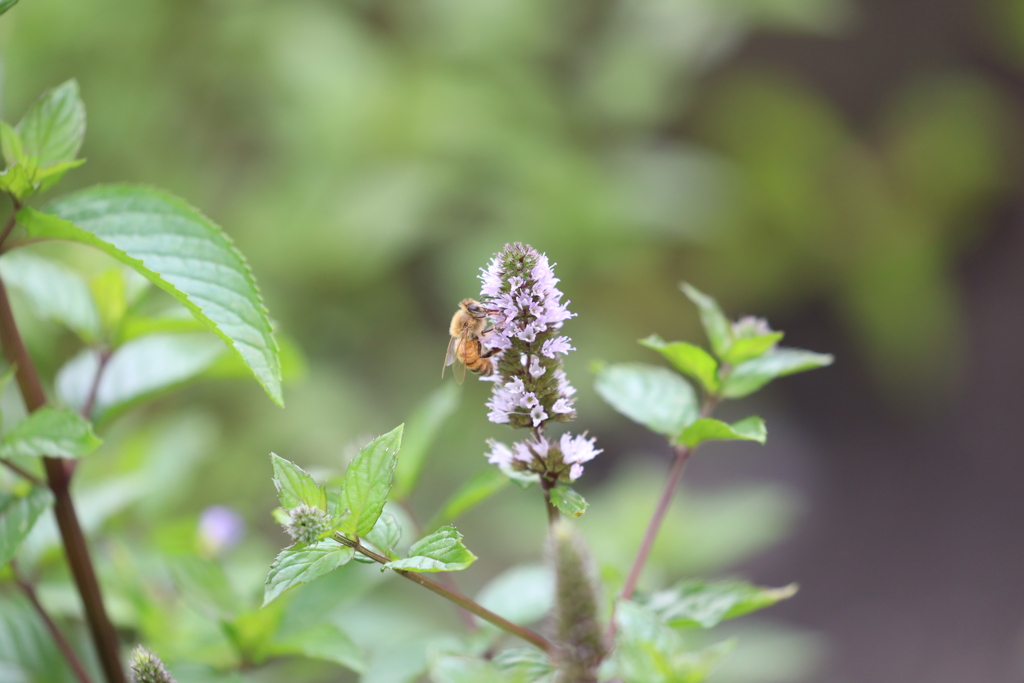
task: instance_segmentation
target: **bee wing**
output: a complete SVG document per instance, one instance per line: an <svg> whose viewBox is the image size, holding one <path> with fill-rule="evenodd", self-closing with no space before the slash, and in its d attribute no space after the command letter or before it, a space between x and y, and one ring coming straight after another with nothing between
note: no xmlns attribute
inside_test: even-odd
<svg viewBox="0 0 1024 683"><path fill-rule="evenodd" d="M453 353L455 361L453 365L453 374L458 384L462 385L466 376L466 366L459 358L459 353L464 343L469 339L468 330L457 338L453 338L454 345L450 344L450 348L453 348Z"/></svg>
<svg viewBox="0 0 1024 683"><path fill-rule="evenodd" d="M448 344L444 363L442 369L442 379L444 376L445 368L450 365L452 365L455 360L456 356L455 357L456 346L459 341L459 338L451 337Z"/></svg>

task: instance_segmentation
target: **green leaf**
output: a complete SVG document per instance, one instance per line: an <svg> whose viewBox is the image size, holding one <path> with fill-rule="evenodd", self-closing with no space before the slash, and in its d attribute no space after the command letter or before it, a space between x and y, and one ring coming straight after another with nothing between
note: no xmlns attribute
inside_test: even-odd
<svg viewBox="0 0 1024 683"><path fill-rule="evenodd" d="M773 332L768 334L752 337L735 338L731 347L722 360L731 365L736 365L752 358L758 357L765 353L775 346L784 336L784 332Z"/></svg>
<svg viewBox="0 0 1024 683"><path fill-rule="evenodd" d="M65 325L87 343L95 342L100 337L100 316L84 281L75 271L56 261L33 255L22 250L6 253L0 260L0 273L6 286L21 293L38 317Z"/></svg>
<svg viewBox="0 0 1024 683"><path fill-rule="evenodd" d="M514 623L525 625L541 620L549 613L554 603L555 578L552 567L539 564L514 566L500 574L483 587L475 598L478 603ZM485 623L481 621L481 627L490 628Z"/></svg>
<svg viewBox="0 0 1024 683"><path fill-rule="evenodd" d="M641 344L659 352L675 366L677 370L697 380L709 394L715 394L719 391L720 384L717 374L718 364L714 357L701 347L684 342L666 342L656 335L652 335L640 341Z"/></svg>
<svg viewBox="0 0 1024 683"><path fill-rule="evenodd" d="M101 441L94 433L90 422L72 411L48 406L32 412L9 432L0 443L0 457L54 457L74 459L88 455L100 445Z"/></svg>
<svg viewBox="0 0 1024 683"><path fill-rule="evenodd" d="M14 6L20 0L0 0L0 16L6 12Z"/></svg>
<svg viewBox="0 0 1024 683"><path fill-rule="evenodd" d="M85 108L79 94L77 81L71 79L45 93L30 107L16 127L23 142L26 154L36 159L40 168L74 160L81 146L85 132Z"/></svg>
<svg viewBox="0 0 1024 683"><path fill-rule="evenodd" d="M519 683L519 679L513 679L499 669L492 663L482 659L459 655L441 655L430 668L430 683Z"/></svg>
<svg viewBox="0 0 1024 683"><path fill-rule="evenodd" d="M746 396L756 391L776 378L831 365L833 361L832 355L791 348L778 348L757 358L748 360L733 367L724 381L722 395L726 398L738 398Z"/></svg>
<svg viewBox="0 0 1024 683"><path fill-rule="evenodd" d="M458 571L468 568L477 558L462 544L462 536L453 526L446 526L412 544L408 558L389 562L383 567L418 572Z"/></svg>
<svg viewBox="0 0 1024 683"><path fill-rule="evenodd" d="M378 519L373 528L364 538L370 542L384 554L393 549L402 537L402 528L396 516L385 510Z"/></svg>
<svg viewBox="0 0 1024 683"><path fill-rule="evenodd" d="M412 491L418 479L423 462L428 450L446 421L457 409L461 394L457 385L447 382L429 395L425 401L419 405L407 424L404 437L402 456L394 472L394 487L391 494L394 499L399 500L406 498Z"/></svg>
<svg viewBox="0 0 1024 683"><path fill-rule="evenodd" d="M36 169L35 173L33 177L35 190L38 192L44 192L59 182L69 170L79 167L85 163L85 159L79 159L71 161L63 162L50 166Z"/></svg>
<svg viewBox="0 0 1024 683"><path fill-rule="evenodd" d="M779 588L765 588L738 581L707 583L695 580L682 582L671 589L653 594L647 602L647 607L652 610L671 626L711 628L723 621L771 606L782 600L790 598L797 592L798 586L793 584Z"/></svg>
<svg viewBox="0 0 1024 683"><path fill-rule="evenodd" d="M18 165L27 166L30 161L25 151L23 142L20 136L14 127L5 122L0 121L0 153L2 153L7 168Z"/></svg>
<svg viewBox="0 0 1024 683"><path fill-rule="evenodd" d="M359 673L365 672L366 666L365 658L351 638L333 623L320 623L290 635L286 638L273 642L268 649L267 655L302 655L309 658L332 662Z"/></svg>
<svg viewBox="0 0 1024 683"><path fill-rule="evenodd" d="M30 168L22 165L17 165L6 170L0 174L0 191L6 192L16 197L22 201L30 197L34 190L32 182L32 173Z"/></svg>
<svg viewBox="0 0 1024 683"><path fill-rule="evenodd" d="M506 487L510 480L502 471L493 467L488 467L475 475L454 493L425 528L431 530L453 521L465 512L489 498Z"/></svg>
<svg viewBox="0 0 1024 683"><path fill-rule="evenodd" d="M712 440L746 440L755 441L762 444L766 441L767 434L764 422L760 417L752 416L732 424L729 424L713 418L703 418L698 420L683 431L678 441L692 448L705 441Z"/></svg>
<svg viewBox="0 0 1024 683"><path fill-rule="evenodd" d="M507 649L495 655L491 661L501 671L512 675L514 681L533 682L554 672L554 668L545 653L535 648L524 648Z"/></svg>
<svg viewBox="0 0 1024 683"><path fill-rule="evenodd" d="M130 186L99 186L74 194L47 206L53 215L26 208L19 212L18 219L32 237L69 240L91 245L130 266L176 299L232 348L246 364L274 402L282 406L280 359L267 313L247 263L220 228L184 201L155 189Z"/></svg>
<svg viewBox="0 0 1024 683"><path fill-rule="evenodd" d="M279 554L272 565L265 582L263 606L267 605L291 587L301 584L311 582L331 572L349 562L355 553L352 549L328 538L313 545L297 549L286 549Z"/></svg>
<svg viewBox="0 0 1024 683"><path fill-rule="evenodd" d="M53 504L53 497L49 490L41 487L33 487L24 497L0 491L0 568L11 560L20 544L28 534L41 514Z"/></svg>
<svg viewBox="0 0 1024 683"><path fill-rule="evenodd" d="M394 430L375 439L365 446L349 464L342 483L342 506L345 511L338 526L345 532L359 537L364 536L372 530L387 500L402 440L404 425L400 425Z"/></svg>
<svg viewBox="0 0 1024 683"><path fill-rule="evenodd" d="M584 513L588 505L584 498L574 490L568 486L563 484L559 484L550 490L551 503L563 513L572 517L579 517Z"/></svg>
<svg viewBox="0 0 1024 683"><path fill-rule="evenodd" d="M680 287L684 293L698 308L701 321L716 356L720 359L724 359L732 344L731 324L715 299L703 293L688 283L681 283Z"/></svg>
<svg viewBox="0 0 1024 683"><path fill-rule="evenodd" d="M696 395L691 385L674 372L666 368L636 363L606 365L598 372L595 387L600 396L620 413L658 433L673 438L687 426L697 419L699 412Z"/></svg>
<svg viewBox="0 0 1024 683"><path fill-rule="evenodd" d="M293 463L271 452L271 457L273 472L273 479L281 505L286 511L301 505L318 508L324 511L328 511L326 492L310 475Z"/></svg>
<svg viewBox="0 0 1024 683"><path fill-rule="evenodd" d="M244 604L227 574L219 561L193 555L180 554L170 557L165 557L163 561L172 576L182 600L198 612L216 620L231 620L242 611Z"/></svg>

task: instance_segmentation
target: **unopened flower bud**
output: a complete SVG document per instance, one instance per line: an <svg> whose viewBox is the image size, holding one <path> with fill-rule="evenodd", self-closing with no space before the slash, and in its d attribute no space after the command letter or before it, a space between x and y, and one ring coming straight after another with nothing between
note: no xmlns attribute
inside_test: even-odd
<svg viewBox="0 0 1024 683"><path fill-rule="evenodd" d="M158 656L140 645L132 651L130 658L131 677L132 683L176 683Z"/></svg>
<svg viewBox="0 0 1024 683"><path fill-rule="evenodd" d="M305 505L301 505L288 511L290 520L284 529L294 541L306 544L311 544L316 542L324 532L328 530L330 517L327 512L318 508Z"/></svg>

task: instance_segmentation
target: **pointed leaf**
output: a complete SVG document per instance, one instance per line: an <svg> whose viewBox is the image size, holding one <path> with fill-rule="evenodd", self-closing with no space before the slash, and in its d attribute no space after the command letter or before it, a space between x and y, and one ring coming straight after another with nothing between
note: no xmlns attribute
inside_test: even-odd
<svg viewBox="0 0 1024 683"><path fill-rule="evenodd" d="M579 517L584 513L588 505L584 498L574 490L566 485L561 484L551 489L550 493L551 503L563 513L573 517Z"/></svg>
<svg viewBox="0 0 1024 683"><path fill-rule="evenodd" d="M705 441L712 440L746 440L755 441L762 444L766 441L767 434L764 422L760 417L752 416L732 424L729 424L713 418L702 418L685 429L680 436L678 441L692 448Z"/></svg>
<svg viewBox="0 0 1024 683"><path fill-rule="evenodd" d="M5 254L0 259L0 273L6 286L21 293L38 316L65 325L88 343L96 341L100 334L100 318L95 304L89 294L88 288L78 273L58 262L19 250Z"/></svg>
<svg viewBox="0 0 1024 683"><path fill-rule="evenodd" d="M30 161L25 151L22 139L15 128L6 122L0 121L0 153L2 153L5 163L5 169L18 165L29 165Z"/></svg>
<svg viewBox="0 0 1024 683"><path fill-rule="evenodd" d="M738 581L707 583L700 581L684 581L671 589L655 593L647 602L647 607L656 613L670 626L711 628L723 621L771 606L782 600L790 598L797 592L798 586L793 584L779 588L765 588Z"/></svg>
<svg viewBox="0 0 1024 683"><path fill-rule="evenodd" d="M263 606L267 605L291 587L304 583L308 583L329 573L349 562L355 553L352 549L329 539L325 539L313 545L297 549L287 549L281 552L275 560L265 582Z"/></svg>
<svg viewBox="0 0 1024 683"><path fill-rule="evenodd" d="M772 333L751 337L735 338L731 347L722 360L731 365L736 365L745 361L762 355L778 344L784 336L784 332L770 332Z"/></svg>
<svg viewBox="0 0 1024 683"><path fill-rule="evenodd" d="M31 175L31 169L22 165L18 165L7 169L0 174L0 191L6 192L14 196L23 201L31 196L34 191Z"/></svg>
<svg viewBox="0 0 1024 683"><path fill-rule="evenodd" d="M248 264L220 228L182 200L155 189L129 186L99 186L75 194L48 205L49 214L26 208L19 212L18 219L27 229L30 237L70 240L94 246L129 266L169 293L231 347L247 365L272 399L281 406L281 371L277 344L273 337L268 317Z"/></svg>
<svg viewBox="0 0 1024 683"><path fill-rule="evenodd" d="M324 511L328 511L326 492L310 475L293 463L271 452L273 472L273 479L281 505L286 511L301 505L318 508Z"/></svg>
<svg viewBox="0 0 1024 683"><path fill-rule="evenodd" d="M640 341L641 344L659 352L667 359L681 372L699 381L705 390L711 394L715 394L719 390L720 384L717 374L718 364L714 357L701 347L684 342L666 342L656 335L652 335Z"/></svg>
<svg viewBox="0 0 1024 683"><path fill-rule="evenodd" d="M18 547L31 530L39 516L53 504L53 497L49 490L41 487L33 487L25 496L18 496L10 493L0 492L0 569L14 556Z"/></svg>
<svg viewBox="0 0 1024 683"><path fill-rule="evenodd" d="M392 431L376 438L361 450L349 465L342 482L342 506L345 511L339 525L342 530L356 536L364 536L372 530L383 509L388 497L402 439L404 425L400 425Z"/></svg>
<svg viewBox="0 0 1024 683"><path fill-rule="evenodd" d="M724 381L722 395L726 398L738 398L746 396L756 391L776 378L831 365L833 361L832 355L791 348L778 348L759 357L748 360L733 367Z"/></svg>
<svg viewBox="0 0 1024 683"><path fill-rule="evenodd" d="M442 508L425 528L431 530L453 521L466 511L474 507L506 487L511 480L499 469L489 467L480 471L452 495Z"/></svg>
<svg viewBox="0 0 1024 683"><path fill-rule="evenodd" d="M94 433L90 422L72 411L47 406L33 412L15 426L0 442L0 457L54 457L75 459L87 455L100 445L101 441Z"/></svg>
<svg viewBox="0 0 1024 683"><path fill-rule="evenodd" d="M418 572L457 571L465 569L477 559L462 543L462 536L453 526L445 526L413 544L409 551L409 558L389 562L383 567Z"/></svg>
<svg viewBox="0 0 1024 683"><path fill-rule="evenodd" d="M20 0L0 0L0 16L6 12L14 6Z"/></svg>
<svg viewBox="0 0 1024 683"><path fill-rule="evenodd" d="M732 344L731 324L715 299L703 293L688 283L681 283L680 287L684 293L698 308L701 321L716 356L721 359L725 357Z"/></svg>
<svg viewBox="0 0 1024 683"><path fill-rule="evenodd" d="M85 108L80 98L77 81L71 79L45 93L30 107L16 127L23 142L26 154L36 159L40 167L51 166L58 163L72 161L80 149L85 133Z"/></svg>
<svg viewBox="0 0 1024 683"><path fill-rule="evenodd" d="M636 363L607 365L598 372L595 387L600 396L620 413L658 433L673 438L698 417L697 397L691 385L674 372L666 368Z"/></svg>
<svg viewBox="0 0 1024 683"><path fill-rule="evenodd" d="M457 385L446 383L430 394L416 410L407 425L403 440L402 457L394 472L394 487L391 494L393 499L400 500L406 498L412 491L418 479L424 458L444 423L454 412L458 406L460 395Z"/></svg>

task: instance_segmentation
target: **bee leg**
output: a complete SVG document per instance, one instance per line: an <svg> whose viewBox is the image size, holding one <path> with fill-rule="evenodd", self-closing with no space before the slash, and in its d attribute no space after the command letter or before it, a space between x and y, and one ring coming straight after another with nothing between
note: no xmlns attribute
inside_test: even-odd
<svg viewBox="0 0 1024 683"><path fill-rule="evenodd" d="M494 355L497 351L497 349L489 348L486 353L479 353L478 356L480 358L489 358Z"/></svg>

